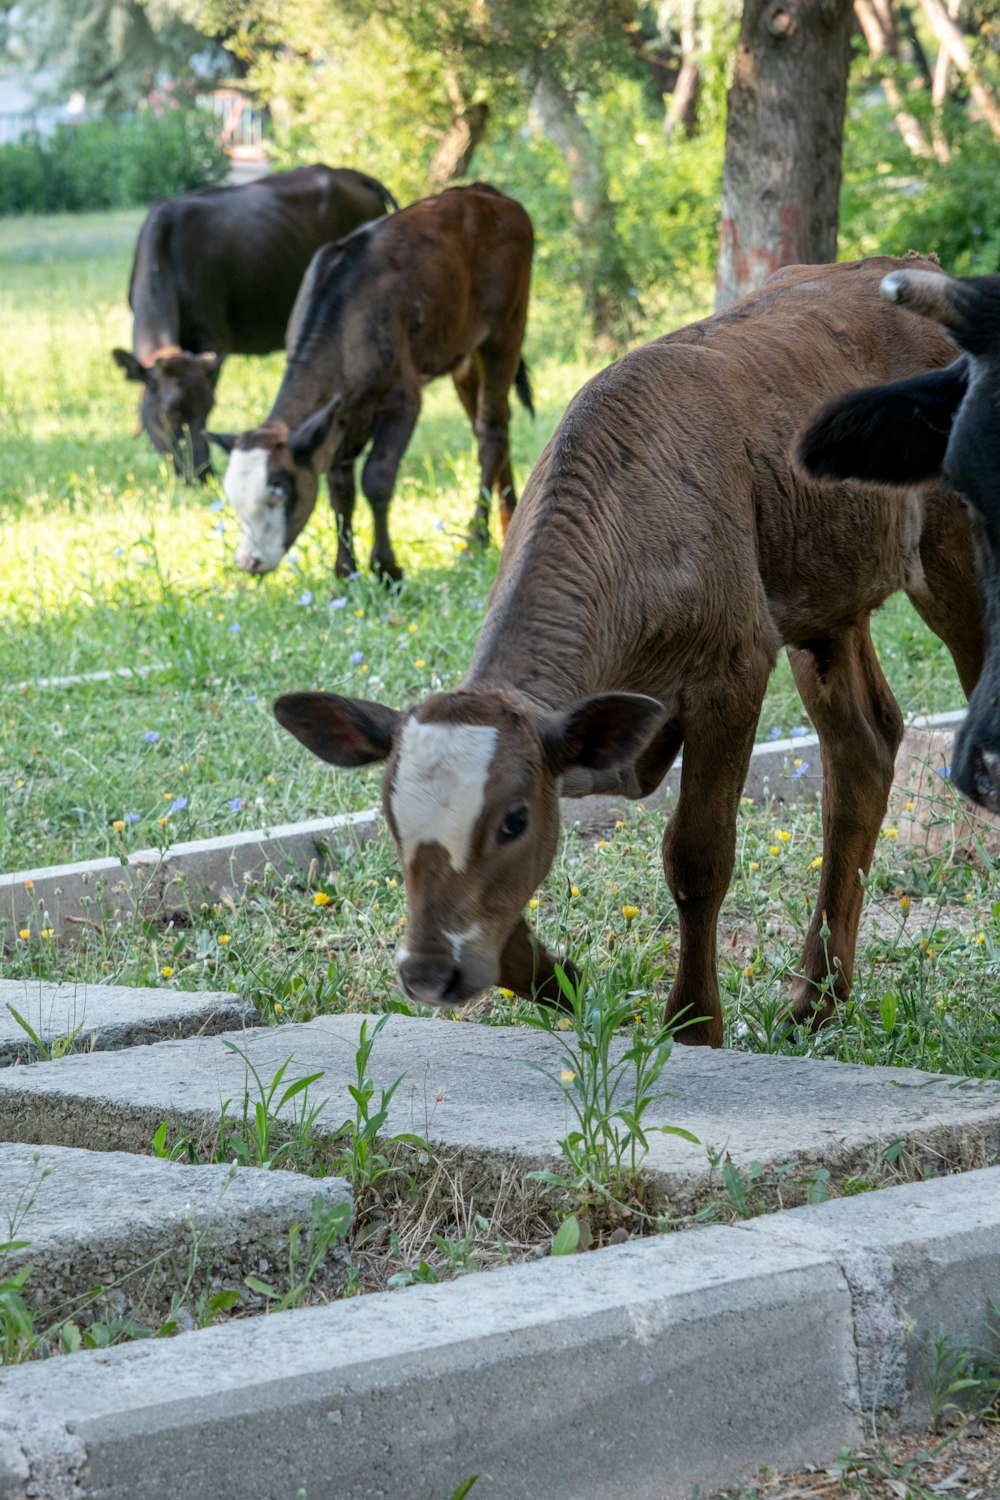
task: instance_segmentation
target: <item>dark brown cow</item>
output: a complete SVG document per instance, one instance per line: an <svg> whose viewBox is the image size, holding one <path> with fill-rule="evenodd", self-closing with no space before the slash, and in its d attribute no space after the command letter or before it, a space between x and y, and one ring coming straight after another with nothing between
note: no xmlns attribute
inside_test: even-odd
<svg viewBox="0 0 1000 1500"><path fill-rule="evenodd" d="M134 314L133 352L118 348L111 352L129 380L141 381L140 420L158 451L171 454L178 473L205 475L210 469L205 427L223 360L228 354L263 354L284 347L287 323L303 276L316 249L398 206L386 187L361 172L316 165L269 176L244 186L210 188L160 200L153 205L140 231L128 297Z"/></svg>
<svg viewBox="0 0 1000 1500"><path fill-rule="evenodd" d="M511 527L482 631L464 684L406 711L320 693L291 693L276 702L278 720L318 755L340 767L387 761L382 797L405 875L410 918L397 966L402 989L415 1001L457 1005L497 982L523 995L554 996L553 958L534 939L521 912L550 866L558 839L558 796L612 791L639 798L655 789L683 744L680 795L663 840L664 867L677 907L682 947L666 1018L689 1021L681 1040L719 1046L723 1032L716 963L716 924L734 862L736 817L765 688L781 644L787 645L797 684L820 736L824 781L824 852L817 899L790 1005L795 1018L816 1022L831 1015L830 984L841 997L851 984L863 886L885 808L903 723L872 646L868 616L899 588L951 650L965 691L973 689L984 657L971 540L960 505L948 492L849 484L834 490L800 478L788 458L792 435L827 396L859 382L889 379L948 362L953 352L941 330L884 303L877 290L884 274L906 263L883 258L849 265L787 268L724 312L637 349L592 380L577 396L535 468Z"/></svg>
<svg viewBox="0 0 1000 1500"><path fill-rule="evenodd" d="M884 278L881 295L943 326L963 354L944 370L930 371L886 387L859 391L833 403L815 418L800 438L796 457L807 473L829 478L859 477L885 483L911 484L943 477L968 503L972 520L983 615L987 625L987 660L956 741L951 776L966 795L995 812L1000 812L1000 554L1000 275L956 280L922 271L900 270Z"/></svg>
<svg viewBox="0 0 1000 1500"><path fill-rule="evenodd" d="M479 441L480 491L470 541L486 540L491 491L497 490L504 536L516 502L509 452L509 392L513 383L530 412L531 393L521 351L527 313L533 241L531 222L521 206L485 184L475 184L420 201L316 254L304 281L290 329L288 365L277 397L265 424L240 436L210 435L232 454L223 485L241 521L242 539L236 562L250 572L265 573L276 567L313 512L321 473L326 469L338 530L337 574L345 576L355 572L352 532L355 497L354 462L370 439L372 446L362 469L361 486L374 514L373 568L389 581L401 578L388 533L387 515L399 465L419 415L422 386L449 372Z"/></svg>

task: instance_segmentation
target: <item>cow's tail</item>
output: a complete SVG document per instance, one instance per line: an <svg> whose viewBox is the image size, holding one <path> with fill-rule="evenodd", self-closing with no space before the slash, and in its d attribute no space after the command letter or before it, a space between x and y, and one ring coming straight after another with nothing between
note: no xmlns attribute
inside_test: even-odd
<svg viewBox="0 0 1000 1500"><path fill-rule="evenodd" d="M400 206L395 197L385 185L367 174L358 173L379 196L385 207L387 212L394 212L399 211Z"/></svg>
<svg viewBox="0 0 1000 1500"><path fill-rule="evenodd" d="M515 389L521 402L533 419L535 415L535 410L533 402L533 392L527 365L522 357L519 364L515 378Z"/></svg>

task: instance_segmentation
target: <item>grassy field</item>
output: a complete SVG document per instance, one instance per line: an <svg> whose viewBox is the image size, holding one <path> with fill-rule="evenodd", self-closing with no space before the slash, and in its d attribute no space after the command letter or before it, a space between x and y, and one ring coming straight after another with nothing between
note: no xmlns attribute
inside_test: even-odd
<svg viewBox="0 0 1000 1500"><path fill-rule="evenodd" d="M333 523L319 511L283 567L264 581L240 576L230 563L236 531L217 490L179 487L146 442L133 440L134 396L108 355L131 334L125 294L138 213L0 224L0 304L6 335L0 389L5 448L0 484L4 529L0 622L0 869L19 869L371 805L377 798L377 774L333 775L276 728L268 707L276 692L314 685L403 703L462 678L497 560L458 557L477 484L471 438L450 385L431 388L395 499L391 523L409 581L392 600L364 577L344 586L332 581ZM1000 1074L1000 1042L995 1005L1000 929L990 860L930 858L887 837L878 851L854 1002L822 1037L780 1043L776 1022L808 915L821 839L818 811L807 804L794 813L746 807L741 818L738 869L723 921L723 973L732 1043L767 1050L783 1045L861 1060ZM293 880L252 887L240 908L194 909L186 925L85 930L72 950L30 934L6 955L4 973L244 989L276 1020L396 1003L390 961L405 910L392 848L383 839L324 879L325 907ZM535 913L547 941L566 941L620 992L663 991L676 962L674 914L659 862L660 819L634 812L606 840L569 833ZM534 425L519 410L513 424L514 463L520 482L588 371L569 330L547 315L543 289L533 313L527 348L540 411ZM903 600L892 601L877 620L877 640L887 674L908 714L961 706L951 660ZM281 358L229 364L214 425L237 430L264 416L280 379ZM804 715L782 662L761 716L760 739L803 723ZM149 669L145 676L60 687L36 686L42 678L121 667ZM520 1007L497 997L478 1009L484 1019L511 1020ZM640 916L624 921L621 906L636 905Z"/></svg>

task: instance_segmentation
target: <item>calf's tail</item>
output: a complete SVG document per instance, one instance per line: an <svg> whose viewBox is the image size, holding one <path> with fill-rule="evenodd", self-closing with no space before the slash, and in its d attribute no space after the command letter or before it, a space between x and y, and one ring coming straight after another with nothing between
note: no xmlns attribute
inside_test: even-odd
<svg viewBox="0 0 1000 1500"><path fill-rule="evenodd" d="M521 402L533 419L535 415L535 411L533 403L533 393L528 370L523 357L519 363L515 379L515 389Z"/></svg>

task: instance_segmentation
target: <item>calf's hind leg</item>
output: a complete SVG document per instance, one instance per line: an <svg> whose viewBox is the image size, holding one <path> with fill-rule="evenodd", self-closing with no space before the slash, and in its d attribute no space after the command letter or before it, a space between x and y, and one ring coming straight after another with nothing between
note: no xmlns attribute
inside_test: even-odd
<svg viewBox="0 0 1000 1500"><path fill-rule="evenodd" d="M858 870L868 872L886 808L903 727L902 715L882 673L871 641L869 620L864 617L842 632L789 649L789 657L799 692L818 733L823 770L823 861L817 901L803 951L801 974L792 986L791 1016L818 1026L833 1016L835 998L847 997L853 976L857 933L863 899Z"/></svg>
<svg viewBox="0 0 1000 1500"><path fill-rule="evenodd" d="M487 347L472 354L466 367L455 372L453 378L462 403L471 420L477 441L480 472L480 490L469 534L469 547L486 546L489 536L489 511L493 489L497 491L502 535L505 539L516 502L509 452L509 391L514 373L507 374L507 361L501 360Z"/></svg>

